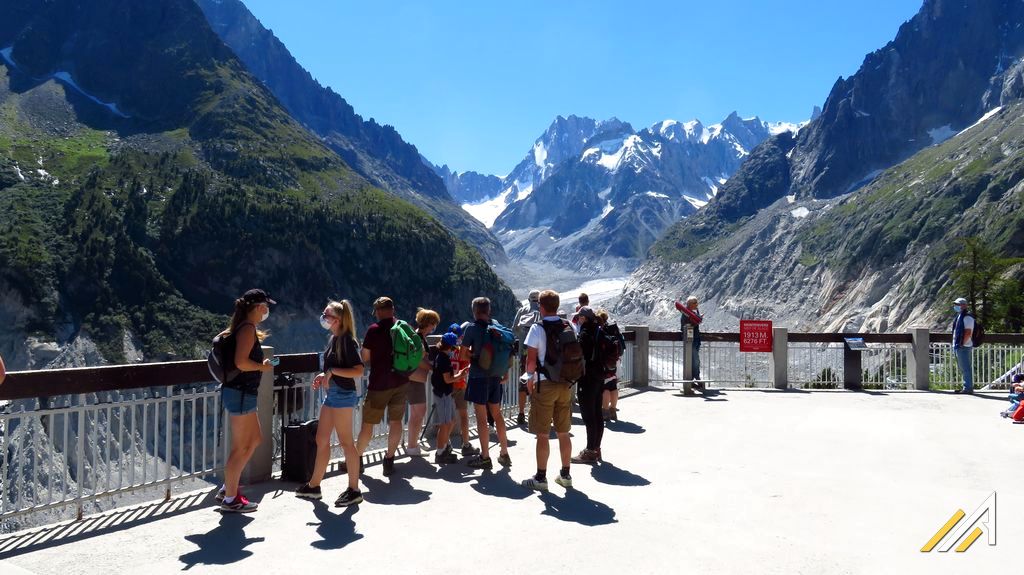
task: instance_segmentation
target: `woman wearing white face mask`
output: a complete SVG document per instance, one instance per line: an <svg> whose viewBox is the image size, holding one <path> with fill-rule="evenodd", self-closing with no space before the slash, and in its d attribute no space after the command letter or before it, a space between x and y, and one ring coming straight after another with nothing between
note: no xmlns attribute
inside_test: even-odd
<svg viewBox="0 0 1024 575"><path fill-rule="evenodd" d="M355 336L356 329L351 302L344 300L340 302L332 301L327 304L320 318L321 326L331 333L324 355L324 372L316 376L313 383L314 390L327 385L327 392L320 413L316 439L317 455L314 470L311 479L296 491L296 496L318 500L322 498L321 484L330 459L330 442L332 433L336 431L344 452L348 477L348 488L336 499L335 506L344 507L360 503L363 499L357 482L360 471L359 458L353 434L353 410L357 403L355 378L362 376L364 370Z"/></svg>
<svg viewBox="0 0 1024 575"><path fill-rule="evenodd" d="M241 472L263 439L257 413L257 394L263 371L272 371L277 362L265 359L261 345L267 334L258 329L258 325L269 317L270 305L275 303L264 290L252 289L235 301L234 311L229 327L220 335L230 336L232 340L234 367L240 372L221 388L222 404L228 413L231 430L231 449L225 468L225 482L217 497L221 504L221 511L247 513L256 511L258 505L240 494L238 488Z"/></svg>

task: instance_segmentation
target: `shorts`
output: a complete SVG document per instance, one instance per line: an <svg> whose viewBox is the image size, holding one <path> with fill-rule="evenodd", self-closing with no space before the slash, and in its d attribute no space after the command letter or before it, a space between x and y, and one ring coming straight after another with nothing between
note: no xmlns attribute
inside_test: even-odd
<svg viewBox="0 0 1024 575"><path fill-rule="evenodd" d="M468 401L478 405L493 404L500 404L502 399L502 389L501 378L495 377L482 377L474 378L470 377L465 396Z"/></svg>
<svg viewBox="0 0 1024 575"><path fill-rule="evenodd" d="M531 396L531 408L529 414L529 432L538 435L548 435L553 424L557 433L569 433L571 426L571 418L572 386L567 384L543 380Z"/></svg>
<svg viewBox="0 0 1024 575"><path fill-rule="evenodd" d="M381 423L386 409L389 422L402 421L404 416L409 386L408 382L394 388L379 390L368 390L362 413L363 424L375 425Z"/></svg>
<svg viewBox="0 0 1024 575"><path fill-rule="evenodd" d="M238 389L221 386L221 397L222 403L229 415L236 416L246 415L257 411L258 397L257 392L252 392L248 391L244 392Z"/></svg>
<svg viewBox="0 0 1024 575"><path fill-rule="evenodd" d="M355 390L344 389L337 385L331 384L328 389L322 404L324 407L335 408L353 408L356 406L358 397Z"/></svg>
<svg viewBox="0 0 1024 575"><path fill-rule="evenodd" d="M429 383L421 382L409 381L409 388L407 400L410 405L426 404L426 390Z"/></svg>
<svg viewBox="0 0 1024 575"><path fill-rule="evenodd" d="M603 384L603 389L606 391L614 391L618 389L618 385L619 381L617 377L612 377L606 379Z"/></svg>
<svg viewBox="0 0 1024 575"><path fill-rule="evenodd" d="M468 404L465 397L466 393L466 388L455 388L451 396L453 399L456 409L460 411L468 409Z"/></svg>
<svg viewBox="0 0 1024 575"><path fill-rule="evenodd" d="M455 402L452 395L439 396L435 394L433 397L434 401L434 422L439 425L450 424L454 422L456 415L456 409Z"/></svg>

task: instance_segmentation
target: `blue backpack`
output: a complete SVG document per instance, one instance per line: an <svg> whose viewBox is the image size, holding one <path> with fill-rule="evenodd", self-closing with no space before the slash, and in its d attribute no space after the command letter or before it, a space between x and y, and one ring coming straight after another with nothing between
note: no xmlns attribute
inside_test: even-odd
<svg viewBox="0 0 1024 575"><path fill-rule="evenodd" d="M477 365L486 372L488 377L503 377L507 374L514 351L515 336L510 328L504 326L493 320L488 325L478 321L475 326L484 331L482 337L483 343L476 353Z"/></svg>

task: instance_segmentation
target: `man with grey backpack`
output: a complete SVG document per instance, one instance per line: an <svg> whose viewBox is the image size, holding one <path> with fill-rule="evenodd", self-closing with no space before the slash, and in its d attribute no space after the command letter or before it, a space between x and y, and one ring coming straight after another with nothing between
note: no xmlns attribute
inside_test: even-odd
<svg viewBox="0 0 1024 575"><path fill-rule="evenodd" d="M527 335L532 326L541 323L541 315L539 303L540 290L532 290L529 295L527 304L518 310L513 323L514 333L516 340L520 344L519 351L520 372L525 373L527 347L525 341ZM517 425L521 426L526 425L525 407L528 397L528 391L525 382L520 381L518 390L519 394Z"/></svg>
<svg viewBox="0 0 1024 575"><path fill-rule="evenodd" d="M553 424L558 438L561 468L555 482L568 489L572 487L570 468L572 447L570 438L571 418L572 385L580 380L584 373L584 354L572 324L557 314L560 303L559 293L546 289L538 295L542 316L542 323L532 326L526 338L527 353L526 380L532 403L529 420L529 429L537 438L536 450L537 470L535 475L521 482L524 487L541 491L548 491L546 472L550 452L549 435Z"/></svg>

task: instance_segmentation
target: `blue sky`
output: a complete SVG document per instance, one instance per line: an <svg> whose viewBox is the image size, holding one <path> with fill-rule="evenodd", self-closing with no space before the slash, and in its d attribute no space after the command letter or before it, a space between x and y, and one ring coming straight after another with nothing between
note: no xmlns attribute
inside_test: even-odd
<svg viewBox="0 0 1024 575"><path fill-rule="evenodd" d="M881 47L895 36L900 24L917 13L922 0L699 0L634 1L522 0L515 2L432 0L351 1L346 0L243 0L253 13L285 43L299 62L319 80L345 97L363 117L390 124L432 161L458 169L504 174L512 169L556 115L583 115L601 119L615 116L640 128L668 118L683 120L697 118L709 125L720 121L733 111L771 121L799 121L808 118L814 105L821 105L837 78L855 73L867 53Z"/></svg>

